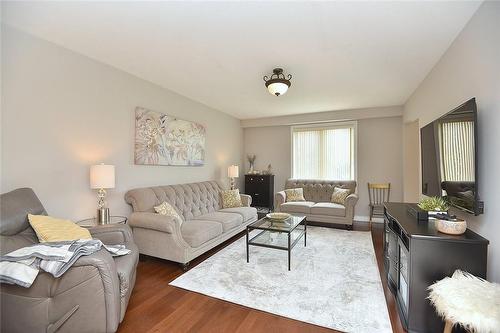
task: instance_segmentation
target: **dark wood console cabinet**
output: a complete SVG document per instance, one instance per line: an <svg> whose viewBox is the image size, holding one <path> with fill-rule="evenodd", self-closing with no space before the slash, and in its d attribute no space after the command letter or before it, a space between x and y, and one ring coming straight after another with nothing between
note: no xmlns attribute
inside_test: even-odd
<svg viewBox="0 0 500 333"><path fill-rule="evenodd" d="M247 174L245 177L245 194L252 196L252 206L269 208L268 209L273 211L274 201L274 175L251 175Z"/></svg>
<svg viewBox="0 0 500 333"><path fill-rule="evenodd" d="M433 307L427 299L428 294L427 287L436 281L452 275L456 269L464 270L482 278L486 278L488 240L468 229L463 235L457 236L447 235L437 231L433 220L422 222L408 212L408 205L416 205L404 203L386 203L384 209L384 265L389 287L395 296L397 302L399 314L403 325L409 332L443 332L444 323L436 314Z"/></svg>

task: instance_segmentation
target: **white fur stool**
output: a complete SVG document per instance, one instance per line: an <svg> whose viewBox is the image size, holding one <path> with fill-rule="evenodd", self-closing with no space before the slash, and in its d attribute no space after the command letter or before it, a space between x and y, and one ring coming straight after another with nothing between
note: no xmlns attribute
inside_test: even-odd
<svg viewBox="0 0 500 333"><path fill-rule="evenodd" d="M444 330L445 333L451 333L453 326L457 324L472 332L500 332L500 285L486 281L466 272L456 270L451 278L447 277L435 283L429 287L430 293L428 297L438 313L446 322Z"/></svg>

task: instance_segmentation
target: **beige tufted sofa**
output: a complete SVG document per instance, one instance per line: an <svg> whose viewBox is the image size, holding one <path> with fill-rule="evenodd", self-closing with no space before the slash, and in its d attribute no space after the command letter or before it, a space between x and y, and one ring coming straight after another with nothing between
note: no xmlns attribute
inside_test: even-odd
<svg viewBox="0 0 500 333"><path fill-rule="evenodd" d="M215 181L208 181L204 182L132 189L125 194L125 201L133 206L133 212L128 220L133 231L134 240L139 248L140 253L181 263L186 265L191 260L235 235L245 229L247 225L257 220L257 210L250 206L252 197L242 194L241 198L244 207L222 209L220 193L224 188L221 184ZM182 219L173 218L155 213L154 207L165 201L170 203L178 212Z"/></svg>
<svg viewBox="0 0 500 333"><path fill-rule="evenodd" d="M285 185L285 189L302 188L303 190L305 201L291 202L286 202L286 195L285 191L278 192L275 197L275 206L277 211L285 212L293 214L299 214L306 215L308 221L324 223L339 224L345 225L352 230L355 206L359 197L355 194L356 186L356 181L339 181L317 180L288 179ZM335 186L349 189L351 193L346 200L345 206L331 202L331 196Z"/></svg>

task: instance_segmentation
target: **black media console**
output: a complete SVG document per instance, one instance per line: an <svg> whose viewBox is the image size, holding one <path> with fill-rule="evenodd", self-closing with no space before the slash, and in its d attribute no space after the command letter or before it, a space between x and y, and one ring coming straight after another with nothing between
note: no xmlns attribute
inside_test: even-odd
<svg viewBox="0 0 500 333"><path fill-rule="evenodd" d="M445 324L436 314L432 306L427 298L428 294L427 287L436 281L452 275L456 269L464 270L482 278L486 278L488 240L468 229L463 235L457 236L443 234L436 230L433 220L427 221L417 221L417 218L408 212L408 208L416 205L405 203L386 203L384 210L384 261L385 271L390 289L395 295L402 324L410 332L442 332Z"/></svg>

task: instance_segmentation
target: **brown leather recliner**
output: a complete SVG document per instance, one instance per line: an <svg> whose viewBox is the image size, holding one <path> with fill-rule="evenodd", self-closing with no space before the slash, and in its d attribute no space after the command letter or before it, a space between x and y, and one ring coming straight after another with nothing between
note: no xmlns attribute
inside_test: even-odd
<svg viewBox="0 0 500 333"><path fill-rule="evenodd" d="M30 288L25 288L15 285L1 284L1 332L115 332L124 315L135 281L138 258L138 250L133 240L130 228L126 225L107 225L89 230L93 237L99 239L105 244L124 244L132 252L127 255L113 258L104 248L94 254L80 257L70 269L59 278L55 278L48 273L41 271ZM48 214L31 188L22 188L0 195L0 251L2 255L12 251L39 242L27 219L27 214Z"/></svg>

